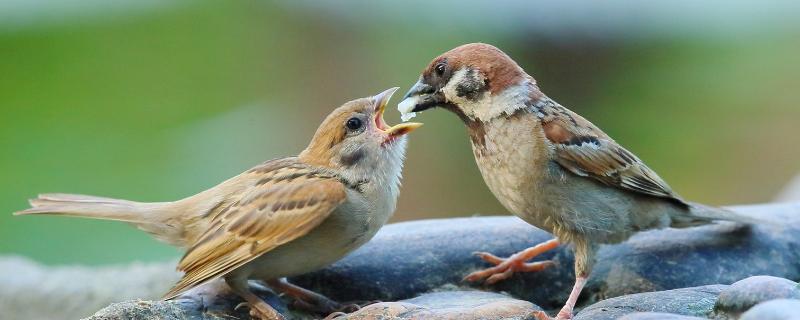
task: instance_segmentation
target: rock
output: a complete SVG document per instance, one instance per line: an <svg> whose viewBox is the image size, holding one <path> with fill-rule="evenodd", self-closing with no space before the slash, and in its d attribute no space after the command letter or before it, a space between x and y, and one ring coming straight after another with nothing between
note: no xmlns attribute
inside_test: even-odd
<svg viewBox="0 0 800 320"><path fill-rule="evenodd" d="M800 320L800 300L790 299L777 299L761 303L755 306L746 312L741 316L740 320Z"/></svg>
<svg viewBox="0 0 800 320"><path fill-rule="evenodd" d="M481 291L452 291L425 294L415 298L394 302L385 302L369 305L356 312L337 319L348 320L409 319L451 320L492 319L529 319L531 314L542 309L529 302L516 299L501 294Z"/></svg>
<svg viewBox="0 0 800 320"><path fill-rule="evenodd" d="M725 313L733 315L738 315L759 303L770 300L783 298L790 299L800 299L800 286L796 283L787 279L769 276L753 276L736 282L726 289L721 293L715 307L715 311L719 313Z"/></svg>
<svg viewBox="0 0 800 320"><path fill-rule="evenodd" d="M709 285L696 287L634 294L604 300L586 307L575 316L573 320L610 320L617 319L625 315L641 312L656 312L687 316L705 317L711 313L718 295L728 286L724 285Z"/></svg>
<svg viewBox="0 0 800 320"><path fill-rule="evenodd" d="M639 312L635 313L629 314L617 319L620 320L685 320L706 319L697 317L680 315L666 313L656 312Z"/></svg>
<svg viewBox="0 0 800 320"><path fill-rule="evenodd" d="M641 233L620 244L601 246L597 261L581 300L582 305L608 298L633 293L665 290L713 284L728 284L753 275L762 274L800 280L800 203L732 207L736 211L770 221L780 221L781 225L762 225L749 227L726 222L694 228L653 230ZM470 254L475 251L489 251L503 257L553 237L514 217L479 217L414 221L394 224L384 227L373 240L347 257L326 269L291 279L296 283L341 301L358 300L374 300L391 301L410 298L445 285L467 285L460 281L465 274L489 265ZM570 292L574 280L571 251L563 246L535 260L553 259L557 266L537 273L519 274L490 288L530 301L550 311L560 308Z"/></svg>
<svg viewBox="0 0 800 320"><path fill-rule="evenodd" d="M761 274L796 280L800 279L800 203L733 207L737 211L771 221L779 221L780 225L765 224L748 228L730 223L683 229L668 229L643 232L620 244L601 246L597 263L578 306L585 306L595 301L632 293L657 291L719 283L728 284L753 275ZM474 251L488 251L505 256L553 237L513 217L479 217L417 221L393 224L383 228L373 240L344 259L323 270L291 279L295 283L324 294L341 302L378 300L393 301L412 298L433 291L464 289L462 277L472 271L488 266L470 253ZM58 317L78 318L88 315L86 308L128 299L155 299L178 279L172 263L96 268L44 267L29 263L25 265L2 265L6 260L0 259L0 269L16 271L0 273L0 308L9 319L51 319L55 313ZM573 283L572 252L566 247L561 247L535 260L552 259L557 265L542 272L522 274L487 288L506 292L513 297L529 301L553 313L564 303ZM211 305L224 313L241 300L233 294L226 295L218 305L208 302L199 289L190 293L183 300L168 303L131 301L104 310L95 316L100 319L114 312L142 312L145 307L158 308L166 319L178 309L193 315ZM634 304L647 302L636 295L622 298L631 299L624 314L640 311L672 312ZM687 303L695 309L707 312L707 300L687 301L672 297L673 304ZM305 315L288 312L289 317L301 318ZM274 300L276 306L285 310L280 301ZM266 290L261 296L272 297ZM697 290L689 287L687 294ZM701 314L675 312L687 315Z"/></svg>
<svg viewBox="0 0 800 320"><path fill-rule="evenodd" d="M235 308L242 300L231 292L224 281L216 281L196 289L175 299L167 301L154 301L136 300L114 303L100 310L84 320L126 319L149 320L173 319L178 320L189 319L218 320L227 319L249 319L247 307L235 310ZM267 302L282 314L286 316L287 320L304 319L309 319L313 316L291 311L287 307L286 302L267 289L255 283L251 283L251 290Z"/></svg>

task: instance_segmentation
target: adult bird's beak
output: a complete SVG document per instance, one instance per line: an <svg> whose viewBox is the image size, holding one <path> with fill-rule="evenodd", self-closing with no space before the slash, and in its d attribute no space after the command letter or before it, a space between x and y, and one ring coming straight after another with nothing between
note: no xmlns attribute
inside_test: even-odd
<svg viewBox="0 0 800 320"><path fill-rule="evenodd" d="M398 110L404 115L422 111L446 103L444 96L440 93L432 86L425 83L421 77L406 94L398 105Z"/></svg>
<svg viewBox="0 0 800 320"><path fill-rule="evenodd" d="M389 127L383 118L383 116L386 106L394 93L400 88L395 87L386 90L374 96L373 99L376 109L374 121L377 129L388 135L387 141L399 136L410 133L412 131L422 126L422 123L414 123L412 122L402 123Z"/></svg>

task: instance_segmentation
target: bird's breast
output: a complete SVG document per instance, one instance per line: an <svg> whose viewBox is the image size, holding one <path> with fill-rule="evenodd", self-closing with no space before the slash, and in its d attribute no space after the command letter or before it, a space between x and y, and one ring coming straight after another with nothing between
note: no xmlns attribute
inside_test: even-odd
<svg viewBox="0 0 800 320"><path fill-rule="evenodd" d="M473 150L476 162L487 185L498 200L510 211L526 220L531 220L529 216L538 214L543 211L537 208L542 202L544 184L549 160L548 148L545 144L539 120L530 114L522 114L497 118L480 124L480 129L476 130L471 125L470 130Z"/></svg>

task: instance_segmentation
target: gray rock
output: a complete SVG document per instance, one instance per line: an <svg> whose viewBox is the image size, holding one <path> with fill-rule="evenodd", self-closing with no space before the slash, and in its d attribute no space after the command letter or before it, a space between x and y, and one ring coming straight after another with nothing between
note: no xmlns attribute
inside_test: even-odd
<svg viewBox="0 0 800 320"><path fill-rule="evenodd" d="M249 310L245 308L236 309L236 306L243 301L232 293L229 287L220 280L193 290L175 299L167 301L154 301L136 300L114 303L100 310L84 320L127 319L145 320L200 319L208 320L227 319L247 319ZM287 307L286 302L264 287L256 283L251 283L251 290L261 297L282 314L289 320L302 319L311 319L311 315L290 311Z"/></svg>
<svg viewBox="0 0 800 320"><path fill-rule="evenodd" d="M728 284L752 275L763 274L795 280L800 279L800 204L776 204L734 207L738 211L772 221L780 221L781 226L763 225L747 228L728 223L685 229L669 229L644 232L623 243L601 247L596 266L579 305L584 306L592 302L629 293L654 291L716 283ZM488 266L469 253L480 250L507 255L553 237L513 217L484 217L417 221L389 225L379 232L375 239L341 261L321 271L291 279L296 283L342 302L375 300L392 301L410 298L445 287L466 286L460 279L471 271ZM36 265L9 267L0 260L0 269L8 269L16 272L0 272L0 310L12 310L10 319L51 319L62 307L72 319L84 316L70 308L137 298L156 298L175 282L174 263L99 268L43 267ZM566 248L561 247L538 258L555 260L557 266L538 273L520 274L489 289L507 292L514 297L530 301L550 311L560 309L573 283L572 253ZM241 299L229 294L217 305L210 303L199 292L190 292L183 301L144 303L132 301L98 313L97 317L109 316L116 312L139 312L150 305L166 313L182 310L194 315L193 310L227 310ZM282 301L272 300L282 311ZM271 294L266 290L261 295L270 298ZM630 311L660 311L646 309Z"/></svg>
<svg viewBox="0 0 800 320"><path fill-rule="evenodd" d="M575 316L573 320L613 320L629 314L641 312L656 312L687 316L707 317L712 311L717 297L727 285L710 285L706 286L633 294L604 300L586 307Z"/></svg>
<svg viewBox="0 0 800 320"><path fill-rule="evenodd" d="M620 244L602 246L599 251L597 263L582 297L582 305L608 298L633 293L665 290L713 284L729 284L747 277L762 274L800 280L800 203L732 207L736 211L770 221L779 221L781 225L761 225L751 227L726 223L683 229L666 229L643 232ZM465 274L489 265L470 254L475 251L488 251L503 257L553 237L514 217L480 217L416 221L393 224L383 228L373 240L341 261L321 271L294 278L294 282L341 301L358 300L374 300L391 301L409 298L447 284L467 285L460 281ZM533 302L546 309L555 310L566 300L574 280L572 252L563 246L536 259L553 259L557 266L537 273L519 274L490 288Z"/></svg>
<svg viewBox="0 0 800 320"><path fill-rule="evenodd" d="M734 283L728 288L721 293L714 309L720 313L727 313L733 315L737 315L764 301L783 298L790 299L800 299L800 286L796 283L787 279L769 276L754 276Z"/></svg>
<svg viewBox="0 0 800 320"><path fill-rule="evenodd" d="M741 316L740 320L800 320L800 300L790 299L777 299L758 304L746 312Z"/></svg>
<svg viewBox="0 0 800 320"><path fill-rule="evenodd" d="M680 315L666 313L656 312L639 312L635 313L629 314L617 319L620 320L687 320L706 319L697 317Z"/></svg>
<svg viewBox="0 0 800 320"><path fill-rule="evenodd" d="M348 320L411 319L449 320L494 319L532 319L531 313L542 310L529 302L516 299L501 294L479 291L452 291L425 294L415 298L396 302L385 302L369 305L356 312L336 319Z"/></svg>

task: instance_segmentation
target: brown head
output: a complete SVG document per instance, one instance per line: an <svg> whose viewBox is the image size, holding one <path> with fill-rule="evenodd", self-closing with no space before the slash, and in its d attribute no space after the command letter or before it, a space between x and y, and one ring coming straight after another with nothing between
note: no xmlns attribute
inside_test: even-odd
<svg viewBox="0 0 800 320"><path fill-rule="evenodd" d="M398 88L392 88L371 97L358 99L348 102L337 108L327 116L317 130L309 145L299 156L302 161L314 165L340 170L343 175L350 178L354 181L369 180L377 173L395 173L398 177L401 169L406 143L405 135L419 127L421 123L404 123L389 127L383 118L385 108L392 95Z"/></svg>
<svg viewBox="0 0 800 320"><path fill-rule="evenodd" d="M409 91L397 108L403 113L423 111L435 107L442 107L454 112L466 121L486 118L502 113L503 104L519 103L523 96L527 97L531 88L535 88L535 81L514 61L502 51L491 45L480 43L473 43L457 47L432 60L422 73L418 81ZM519 87L519 92L513 92Z"/></svg>

